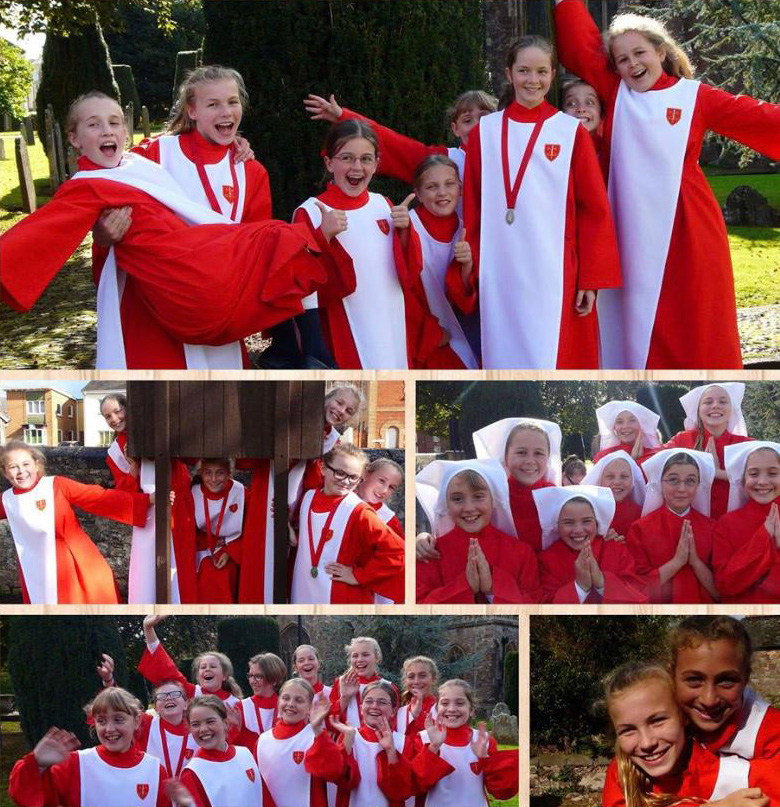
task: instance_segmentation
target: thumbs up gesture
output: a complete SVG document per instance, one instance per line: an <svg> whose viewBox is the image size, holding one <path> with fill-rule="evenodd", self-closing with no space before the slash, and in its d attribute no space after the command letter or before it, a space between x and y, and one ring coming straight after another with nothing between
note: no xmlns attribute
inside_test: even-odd
<svg viewBox="0 0 780 807"><path fill-rule="evenodd" d="M391 212L391 218L395 229L406 229L410 226L409 207L417 194L411 192L400 205L392 207Z"/></svg>
<svg viewBox="0 0 780 807"><path fill-rule="evenodd" d="M455 243L454 250L454 259L461 264L461 271L464 284L467 284L472 273L473 263L471 248L467 240L467 231L465 226L462 231L460 240Z"/></svg>
<svg viewBox="0 0 780 807"><path fill-rule="evenodd" d="M341 210L329 209L318 200L313 201L322 214L321 229L323 234L328 242L335 236L346 230L348 225L346 212Z"/></svg>

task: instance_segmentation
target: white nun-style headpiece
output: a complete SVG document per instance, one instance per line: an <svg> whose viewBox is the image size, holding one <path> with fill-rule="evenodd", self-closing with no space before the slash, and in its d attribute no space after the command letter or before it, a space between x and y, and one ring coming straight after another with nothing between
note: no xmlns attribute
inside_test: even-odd
<svg viewBox="0 0 780 807"><path fill-rule="evenodd" d="M660 416L646 407L633 401L611 401L596 410L600 439L600 449L610 448L619 445L620 441L613 431L616 418L621 413L626 411L634 415L639 422L643 437L644 446L650 448L659 446L660 442L657 432Z"/></svg>
<svg viewBox="0 0 780 807"><path fill-rule="evenodd" d="M548 437L550 444L550 455L548 467L545 479L555 485L561 486L562 480L562 471L561 452L562 434L559 425L547 420L519 417L512 417L497 421L473 433L472 437L476 453L478 458L491 458L497 460L505 468L506 445L511 431L518 425L522 423L532 424L544 430Z"/></svg>
<svg viewBox="0 0 780 807"><path fill-rule="evenodd" d="M560 511L567 502L574 498L581 497L587 499L593 507L597 522L598 534L604 536L608 530L614 516L615 502L612 492L609 488L583 484L563 487L549 487L532 491L542 529L542 548L547 549L559 539L558 526Z"/></svg>
<svg viewBox="0 0 780 807"><path fill-rule="evenodd" d="M601 486L601 478L608 465L617 460L623 460L627 462L631 470L633 480L631 496L638 505L643 505L645 498L645 479L642 470L636 461L625 450L617 450L604 456L591 468L583 479L581 484L588 485Z"/></svg>
<svg viewBox="0 0 780 807"><path fill-rule="evenodd" d="M760 441L756 440L729 445L724 447L725 468L729 482L728 512L741 508L748 502L748 496L745 491L743 482L747 461L750 455L761 448L774 450L780 456L780 443L768 441Z"/></svg>
<svg viewBox="0 0 780 807"><path fill-rule="evenodd" d="M718 382L694 388L679 399L685 411L684 429L688 430L697 428L700 401L706 391L714 387L720 387L726 392L731 402L732 411L728 422L727 429L730 433L741 436L747 436L747 429L741 407L746 385L740 382Z"/></svg>
<svg viewBox="0 0 780 807"><path fill-rule="evenodd" d="M462 471L471 470L479 474L487 483L493 499L493 507L491 522L497 529L514 537L517 535L509 501L509 489L505 470L495 459L474 459L459 461L434 460L416 475L416 496L430 522L433 534L438 537L451 531L455 525L447 510L447 489L453 477Z"/></svg>
<svg viewBox="0 0 780 807"><path fill-rule="evenodd" d="M671 457L681 453L689 456L699 469L700 483L692 504L692 508L707 516L710 516L710 503L711 489L715 474L715 469L712 455L708 453L685 448L672 448L663 450L655 454L643 463L642 468L648 480L642 513L643 517L664 505L661 486L661 480L664 466Z"/></svg>

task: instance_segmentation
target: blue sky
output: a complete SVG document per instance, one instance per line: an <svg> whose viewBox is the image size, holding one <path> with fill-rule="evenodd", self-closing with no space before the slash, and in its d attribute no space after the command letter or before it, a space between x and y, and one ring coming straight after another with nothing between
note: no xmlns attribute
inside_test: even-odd
<svg viewBox="0 0 780 807"><path fill-rule="evenodd" d="M77 381L55 380L25 380L19 379L17 380L0 382L0 390L27 388L45 388L52 387L60 390L75 399L80 399L83 397L82 392L83 387L90 382L82 380Z"/></svg>

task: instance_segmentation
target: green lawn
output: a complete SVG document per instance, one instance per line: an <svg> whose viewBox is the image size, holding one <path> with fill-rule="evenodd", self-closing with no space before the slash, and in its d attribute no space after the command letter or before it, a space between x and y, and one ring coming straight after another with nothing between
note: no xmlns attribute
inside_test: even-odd
<svg viewBox="0 0 780 807"><path fill-rule="evenodd" d="M739 185L748 185L754 188L763 195L776 210L780 210L780 174L728 174L712 173L705 169L708 181L718 201L722 205L730 192Z"/></svg>

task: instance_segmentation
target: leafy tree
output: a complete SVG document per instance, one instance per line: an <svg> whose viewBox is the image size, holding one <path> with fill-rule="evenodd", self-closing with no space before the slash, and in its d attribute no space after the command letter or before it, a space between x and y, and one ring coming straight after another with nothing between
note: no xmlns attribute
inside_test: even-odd
<svg viewBox="0 0 780 807"><path fill-rule="evenodd" d="M217 625L218 635L218 649L229 657L233 663L235 679L245 692L251 692L247 677L248 662L251 657L262 652L271 652L279 655L279 628L275 617L247 616L221 619Z"/></svg>
<svg viewBox="0 0 780 807"><path fill-rule="evenodd" d="M0 38L0 113L7 113L17 118L22 118L26 113L26 99L32 85L33 66L25 57L23 51L4 39Z"/></svg>
<svg viewBox="0 0 780 807"><path fill-rule="evenodd" d="M777 440L778 414L780 410L780 385L776 382L756 382L747 384L742 406L750 436L763 440Z"/></svg>
<svg viewBox="0 0 780 807"><path fill-rule="evenodd" d="M462 394L471 384L479 382L436 381L438 382L419 382L416 386L416 409L417 431L435 436L445 437L449 436L451 419L460 417L462 402Z"/></svg>

